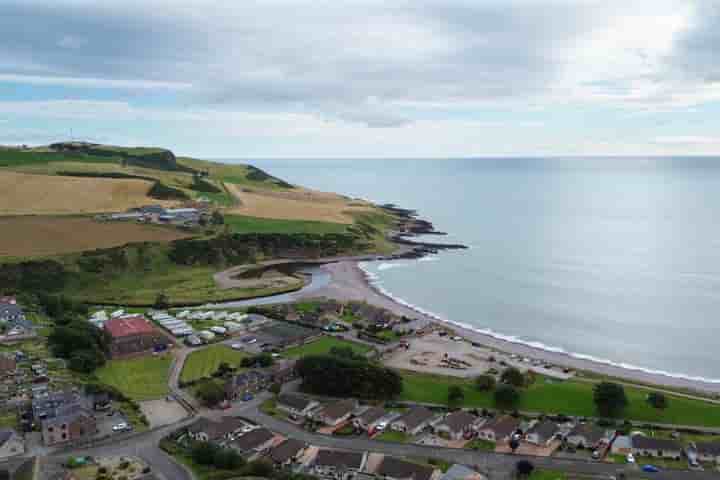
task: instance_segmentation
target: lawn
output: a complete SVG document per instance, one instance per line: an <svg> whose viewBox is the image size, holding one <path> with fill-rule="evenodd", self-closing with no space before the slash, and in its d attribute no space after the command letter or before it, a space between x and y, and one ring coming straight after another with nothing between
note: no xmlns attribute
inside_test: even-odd
<svg viewBox="0 0 720 480"><path fill-rule="evenodd" d="M489 451L495 451L496 444L490 441L478 438L473 440L464 446L465 448L474 450Z"/></svg>
<svg viewBox="0 0 720 480"><path fill-rule="evenodd" d="M542 469L535 469L532 474L528 478L531 480L563 480L567 479L567 475L563 472L554 470Z"/></svg>
<svg viewBox="0 0 720 480"><path fill-rule="evenodd" d="M373 349L363 344L340 339L329 336L323 336L323 337L310 343L303 345L291 348L283 352L283 355L290 357L301 357L309 355L315 355L328 354L333 347L351 347L356 353L364 355Z"/></svg>
<svg viewBox="0 0 720 480"><path fill-rule="evenodd" d="M245 353L234 350L227 346L219 344L193 352L187 357L180 377L180 381L187 382L199 379L205 377L210 377L212 373L216 371L219 366L223 361L234 367L238 367L241 360L247 356Z"/></svg>
<svg viewBox="0 0 720 480"><path fill-rule="evenodd" d="M594 416L596 412L593 400L593 384L579 381L556 381L539 377L535 383L523 392L518 410L581 416ZM649 406L646 401L647 390L629 387L625 387L626 393L630 403L623 416L631 420L686 425L720 426L720 406L697 400L668 396L669 406L666 410L655 409ZM460 385L465 395L464 406L494 408L492 392L479 392L473 388L472 382L445 376L404 373L404 389L400 400L447 404L447 390L450 385Z"/></svg>
<svg viewBox="0 0 720 480"><path fill-rule="evenodd" d="M271 219L237 215L225 215L225 224L229 225L233 233L266 233L285 234L304 233L319 234L342 233L346 232L347 225L337 223L318 221Z"/></svg>
<svg viewBox="0 0 720 480"><path fill-rule="evenodd" d="M381 434L374 438L377 440L380 440L399 443L406 443L411 439L405 433L392 430L386 430Z"/></svg>
<svg viewBox="0 0 720 480"><path fill-rule="evenodd" d="M168 353L164 355L143 357L127 360L111 360L103 367L96 371L96 375L101 382L115 387L129 397L139 401L160 398L168 394L168 380L171 357Z"/></svg>

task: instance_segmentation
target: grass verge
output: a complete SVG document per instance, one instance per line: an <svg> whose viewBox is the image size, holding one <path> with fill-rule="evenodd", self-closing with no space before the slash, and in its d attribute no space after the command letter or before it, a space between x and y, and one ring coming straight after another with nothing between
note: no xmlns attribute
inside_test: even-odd
<svg viewBox="0 0 720 480"><path fill-rule="evenodd" d="M366 345L325 335L324 337L304 345L291 348L283 352L284 356L296 358L311 355L319 355L329 353L332 348L337 347L351 347L355 353L364 355L373 349Z"/></svg>
<svg viewBox="0 0 720 480"><path fill-rule="evenodd" d="M155 399L164 397L168 392L169 369L171 362L171 357L168 353L164 355L143 357L127 360L112 360L94 373L101 382L115 387L132 399L139 401Z"/></svg>
<svg viewBox="0 0 720 480"><path fill-rule="evenodd" d="M234 367L238 367L241 360L247 356L245 353L231 349L230 347L223 345L215 345L193 352L187 358L183 366L179 381L187 382L210 376L215 372L221 363L225 362Z"/></svg>

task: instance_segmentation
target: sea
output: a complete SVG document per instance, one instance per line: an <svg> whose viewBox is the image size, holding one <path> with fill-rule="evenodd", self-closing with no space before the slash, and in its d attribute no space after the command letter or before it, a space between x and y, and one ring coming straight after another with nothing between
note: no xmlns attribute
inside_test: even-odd
<svg viewBox="0 0 720 480"><path fill-rule="evenodd" d="M585 358L684 377L720 382L720 158L698 157L562 158L372 159L319 159L246 160L291 183L413 209L448 235L427 240L467 244L469 250L445 252L418 260L367 263L362 266L379 289L415 308L495 336Z"/></svg>

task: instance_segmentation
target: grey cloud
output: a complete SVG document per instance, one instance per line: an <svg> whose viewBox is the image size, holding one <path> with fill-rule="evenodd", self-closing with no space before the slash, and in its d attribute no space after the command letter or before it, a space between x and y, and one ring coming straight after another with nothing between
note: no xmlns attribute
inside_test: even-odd
<svg viewBox="0 0 720 480"><path fill-rule="evenodd" d="M668 61L671 66L678 74L697 78L705 82L711 83L720 82L720 62L718 62L718 52L720 52L720 2L713 0L708 0L699 4L697 10L695 18L695 24L685 32L677 42L673 53Z"/></svg>

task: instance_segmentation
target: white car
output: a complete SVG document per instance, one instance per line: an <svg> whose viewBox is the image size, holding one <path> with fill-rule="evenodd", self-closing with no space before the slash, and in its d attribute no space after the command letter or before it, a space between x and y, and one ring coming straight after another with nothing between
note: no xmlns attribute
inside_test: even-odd
<svg viewBox="0 0 720 480"><path fill-rule="evenodd" d="M375 429L378 431L384 431L387 427L387 422L380 422L376 425Z"/></svg>
<svg viewBox="0 0 720 480"><path fill-rule="evenodd" d="M231 348L235 350L242 350L243 348L242 344L237 343L233 343L232 345L231 343Z"/></svg>
<svg viewBox="0 0 720 480"><path fill-rule="evenodd" d="M631 453L629 453L626 458L627 462L627 463L634 464L635 462L635 458L633 454Z"/></svg>
<svg viewBox="0 0 720 480"><path fill-rule="evenodd" d="M117 424L113 425L112 430L115 432L120 432L125 431L130 429L130 427L126 422L122 422Z"/></svg>
<svg viewBox="0 0 720 480"><path fill-rule="evenodd" d="M463 340L463 338L459 336L453 336L451 339L454 341L459 341Z"/></svg>

